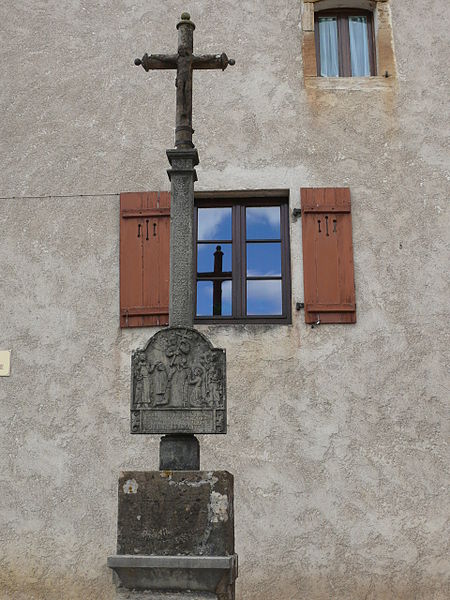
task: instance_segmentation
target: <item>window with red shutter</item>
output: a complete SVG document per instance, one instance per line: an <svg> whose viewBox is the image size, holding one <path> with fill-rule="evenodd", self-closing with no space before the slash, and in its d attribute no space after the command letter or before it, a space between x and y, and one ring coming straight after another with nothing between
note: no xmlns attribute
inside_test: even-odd
<svg viewBox="0 0 450 600"><path fill-rule="evenodd" d="M356 323L356 313L352 237L350 190L346 188L302 188L301 192L305 312L306 323Z"/></svg>
<svg viewBox="0 0 450 600"><path fill-rule="evenodd" d="M120 197L120 327L158 326L167 325L169 321L169 251L170 229L170 192L146 192L142 193L122 193Z"/></svg>

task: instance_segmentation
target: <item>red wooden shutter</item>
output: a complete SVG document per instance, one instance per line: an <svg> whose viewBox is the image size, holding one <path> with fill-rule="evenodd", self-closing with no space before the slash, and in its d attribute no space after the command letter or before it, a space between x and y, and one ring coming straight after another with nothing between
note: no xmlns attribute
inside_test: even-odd
<svg viewBox="0 0 450 600"><path fill-rule="evenodd" d="M302 188L301 193L305 307L305 323L356 323L356 314L352 237L350 190L346 188Z"/></svg>
<svg viewBox="0 0 450 600"><path fill-rule="evenodd" d="M123 193L120 197L120 327L133 327L167 325L169 320L169 253L170 231L170 192L149 192L145 193Z"/></svg>

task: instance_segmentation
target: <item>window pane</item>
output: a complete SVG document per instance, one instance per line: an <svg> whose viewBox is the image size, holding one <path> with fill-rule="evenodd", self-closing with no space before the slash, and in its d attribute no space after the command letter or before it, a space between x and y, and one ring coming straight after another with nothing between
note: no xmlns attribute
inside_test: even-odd
<svg viewBox="0 0 450 600"><path fill-rule="evenodd" d="M247 243L247 277L262 276L281 276L281 243Z"/></svg>
<svg viewBox="0 0 450 600"><path fill-rule="evenodd" d="M227 207L225 208L198 208L198 240L232 240L232 207Z"/></svg>
<svg viewBox="0 0 450 600"><path fill-rule="evenodd" d="M282 288L280 280L273 280L263 281L247 281L247 315L282 315Z"/></svg>
<svg viewBox="0 0 450 600"><path fill-rule="evenodd" d="M224 244L220 245L212 244L197 244L197 273L214 273L218 275L222 274L224 272L229 272L231 275L232 265L232 248L231 244Z"/></svg>
<svg viewBox="0 0 450 600"><path fill-rule="evenodd" d="M232 306L231 298L232 286L232 281L197 281L197 316L231 316Z"/></svg>
<svg viewBox="0 0 450 600"><path fill-rule="evenodd" d="M338 47L337 17L321 17L319 20L320 57L320 75L328 77L339 77Z"/></svg>
<svg viewBox="0 0 450 600"><path fill-rule="evenodd" d="M349 20L350 45L352 76L370 76L369 46L368 41L368 30L367 17L363 16L350 16Z"/></svg>
<svg viewBox="0 0 450 600"><path fill-rule="evenodd" d="M274 206L270 207L246 207L246 231L247 239L280 239L280 206Z"/></svg>

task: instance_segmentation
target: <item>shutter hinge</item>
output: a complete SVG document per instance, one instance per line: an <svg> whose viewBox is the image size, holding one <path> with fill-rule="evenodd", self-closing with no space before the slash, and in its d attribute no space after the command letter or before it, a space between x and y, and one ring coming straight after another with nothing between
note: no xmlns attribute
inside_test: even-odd
<svg viewBox="0 0 450 600"><path fill-rule="evenodd" d="M292 217L296 219L300 217L302 213L302 210L299 208L294 208L292 211Z"/></svg>
<svg viewBox="0 0 450 600"><path fill-rule="evenodd" d="M305 308L303 307L305 306L303 302L296 302L296 311L299 311Z"/></svg>

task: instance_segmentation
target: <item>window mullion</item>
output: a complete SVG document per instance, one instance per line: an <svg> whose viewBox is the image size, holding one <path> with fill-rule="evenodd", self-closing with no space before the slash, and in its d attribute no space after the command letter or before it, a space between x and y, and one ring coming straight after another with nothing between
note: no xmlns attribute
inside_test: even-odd
<svg viewBox="0 0 450 600"><path fill-rule="evenodd" d="M339 16L340 26L340 41L339 43L342 54L342 76L347 77L351 77L352 75L351 61L350 44L350 37L348 16L344 15Z"/></svg>
<svg viewBox="0 0 450 600"><path fill-rule="evenodd" d="M287 226L288 228L288 214L286 209L286 205L280 207L280 225L281 247L281 266L282 288L282 312L283 316L287 315L287 296L286 292L287 288L287 255L288 249L286 246L286 241L288 238Z"/></svg>
<svg viewBox="0 0 450 600"><path fill-rule="evenodd" d="M247 285L246 280L247 271L246 246L246 208L243 204L239 206L240 214L240 263L240 316L245 318L246 314L246 289Z"/></svg>
<svg viewBox="0 0 450 600"><path fill-rule="evenodd" d="M232 317L240 317L239 302L240 295L239 254L240 250L239 245L240 230L239 219L239 205L235 204L232 208Z"/></svg>

